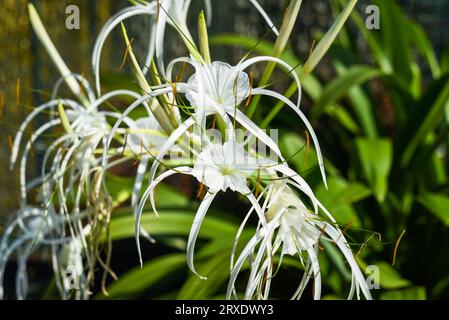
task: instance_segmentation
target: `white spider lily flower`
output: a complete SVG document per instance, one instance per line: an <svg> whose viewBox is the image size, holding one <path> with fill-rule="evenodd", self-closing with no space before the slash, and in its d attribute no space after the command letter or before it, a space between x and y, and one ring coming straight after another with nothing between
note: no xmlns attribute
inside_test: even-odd
<svg viewBox="0 0 449 320"><path fill-rule="evenodd" d="M227 63L219 61L215 61L208 65L200 65L195 62L196 72L188 79L187 84L190 90L186 93L186 97L192 106L200 107L204 105L207 114L215 113L214 105L230 112L235 110L236 106L240 106L245 99L250 95L250 83L248 75L244 72L240 72L234 75L234 68ZM202 73L203 81L197 78L200 72ZM206 102L205 96L212 102ZM199 81L202 85L202 88L199 88Z"/></svg>
<svg viewBox="0 0 449 320"><path fill-rule="evenodd" d="M197 51L193 39L187 26L187 19L188 11L192 0L161 0L158 6L158 17L155 28L156 35L155 44L156 59L160 70L164 71L163 52L164 54L164 41L166 24L168 23L177 30L181 38L184 42L189 50ZM163 72L161 76L165 76Z"/></svg>
<svg viewBox="0 0 449 320"><path fill-rule="evenodd" d="M148 151L153 150L159 150L164 144L167 139L167 136L164 132L162 128L157 121L153 116L149 116L141 118L134 121L133 131L128 135L128 143L133 152L138 155L143 154L148 154Z"/></svg>
<svg viewBox="0 0 449 320"><path fill-rule="evenodd" d="M132 6L123 9L110 18L103 27L98 36L95 44L92 56L92 68L95 78L95 82L97 93L101 95L100 74L100 69L101 53L107 38L114 28L120 24L125 20L132 17L145 15L152 19L149 35L148 44L148 48L144 66L141 68L144 75L148 72L150 63L156 53L159 66L163 66L162 58L163 52L163 42L165 34L165 27L167 22L179 31L182 37L187 37L189 42L194 43L187 27L187 15L191 0L176 0L174 4L171 0L163 0L161 1L153 1L149 2L143 1ZM205 0L207 16L211 17L211 9L210 0ZM161 68L162 72L165 69Z"/></svg>
<svg viewBox="0 0 449 320"><path fill-rule="evenodd" d="M178 63L188 63L194 67L195 72L186 83L176 83L177 93L184 93L194 109L193 118L205 131L206 117L213 114L218 114L225 122L227 126L232 126L230 118L235 119L240 125L265 144L283 161L282 155L277 145L253 122L238 108L247 97L257 95L265 95L282 101L297 115L307 128L314 144L323 181L327 185L323 158L317 137L309 121L300 109L301 93L301 87L299 79L293 68L281 59L268 56L261 56L242 61L234 66L221 62L213 62L209 64L204 64L188 58L179 58L172 61L167 67L167 80L171 81L174 66ZM285 69L293 78L297 85L298 91L298 99L296 104L281 94L265 88L251 88L248 75L244 71L251 66L261 62L273 62ZM184 131L177 131L178 136L174 140L168 139L174 142L186 131L191 127L186 124L191 124L190 117L182 126Z"/></svg>
<svg viewBox="0 0 449 320"><path fill-rule="evenodd" d="M17 159L25 130L37 115L48 110L51 112L57 105L63 105L67 123L52 116L49 121L34 131L25 146L20 162L21 205L26 206L28 202L27 197L28 191L37 186L41 186L42 203L48 203L56 194L60 215L68 215L67 201L71 198L73 205L72 210L77 216L80 212L81 202L83 193L89 194L98 192L97 187L90 191L90 183L92 175L101 173L102 156L97 151L105 143L110 131L110 127L107 118L117 119L121 117L120 113L100 109L101 105L114 97L126 96L137 99L142 96L132 91L124 90L112 91L96 99L87 81L79 75L73 75L85 88L89 98L88 106L83 106L72 100L67 99L59 100L53 100L35 109L23 122L15 139L11 159L11 167L13 167ZM28 182L26 176L26 169L28 156L35 141L50 129L59 125L69 126L71 131L66 132L49 145L45 153L40 177ZM137 122L127 116L124 120L128 127L127 132L139 131L139 125L149 126L153 129L150 135L145 131L137 137L146 140L145 148L155 141L157 146L163 143L163 135L148 105L145 101L141 102L149 115ZM133 204L137 205L137 195L140 191L143 176L138 172L132 198ZM123 149L108 150L107 158L123 154L126 150L126 145ZM105 170L128 160L132 155L128 155L110 163ZM148 149L145 149L140 166L145 166L148 162ZM76 223L75 234L81 234L82 225ZM54 98L62 81L58 80L53 93ZM104 193L108 194L105 183L100 185ZM130 144L132 150L138 149L132 140ZM130 138L135 141L136 134ZM87 208L91 207L87 202ZM143 230L142 234L147 236Z"/></svg>
<svg viewBox="0 0 449 320"><path fill-rule="evenodd" d="M132 132L129 134L127 143L134 154L141 158L140 159L137 169L131 199L131 206L136 213L143 182L149 163L164 145L168 137L167 136L159 124L153 116L136 119ZM173 147L169 152L183 152L179 148ZM142 232L149 241L154 241L143 229ZM176 111L179 117L179 114L177 108Z"/></svg>
<svg viewBox="0 0 449 320"><path fill-rule="evenodd" d="M255 257L250 261L250 273L244 297L249 300L255 296L268 300L273 273L271 261L273 256L280 250L280 265L284 255L298 256L305 267L305 272L292 299L300 299L310 279L314 277L314 299L321 299L321 277L318 256L319 241L327 241L336 245L348 263L352 274L352 281L348 299L352 299L355 293L360 300L360 290L366 299L372 299L370 292L364 277L347 243L343 234L337 226L324 220L315 212L311 212L295 193L285 183L281 187L272 187L263 208L269 221L266 227L261 226L242 251L234 264L232 255L230 280L228 285L227 294L228 300L235 294L235 282L244 262L254 253ZM304 255L308 256L304 263ZM240 228L242 229L246 219Z"/></svg>
<svg viewBox="0 0 449 320"><path fill-rule="evenodd" d="M3 282L6 265L12 254L17 253L16 292L17 298L21 300L26 298L28 288L27 261L30 255L42 247L50 247L52 254L54 273L58 274L59 262L57 255L59 246L69 242L70 238L65 235L65 220L56 215L53 209L44 210L43 208L33 207L23 207L14 215L12 220L7 224L0 240L0 299L4 298ZM65 292L61 291L62 296Z"/></svg>
<svg viewBox="0 0 449 320"><path fill-rule="evenodd" d="M195 162L194 167L191 173L197 180L207 186L209 192L214 194L220 191L225 192L227 189L244 194L248 192L247 177L253 175L255 168L262 167L262 161L247 155L242 145L232 141L228 141L223 144L209 144L199 155Z"/></svg>
<svg viewBox="0 0 449 320"><path fill-rule="evenodd" d="M276 143L241 111L237 108L245 98L254 93L256 89L251 89L248 77L243 71L252 64L263 61L270 61L278 63L291 72L291 67L280 59L269 57L257 57L243 62L234 67L222 62L214 62L209 65L203 65L192 59L184 58L179 58L172 61L167 68L168 81L171 81L173 68L176 63L185 62L192 64L197 72L185 83L175 83L164 88L157 89L134 102L122 115L111 130L105 149L109 148L111 142L122 121L126 118L128 114L147 100L163 94L169 94L173 98L173 87L176 87L176 93L184 93L194 108L194 114L183 122L179 127L175 129L162 147L154 160L150 172L150 181L154 180L156 172L162 160L168 152L173 149L179 139L188 132L190 128L199 125L202 133L205 129L205 119L208 115L217 114L224 119L228 130L233 131L233 125L229 118L232 117L253 135L275 152L281 162L285 161ZM298 105L294 105L289 99L287 103L296 112L305 123L315 143L323 179L325 179L324 167L320 150L317 139L309 122L299 109L299 94ZM132 202L133 208L136 209L139 194L142 183L143 176L148 165L149 159L144 159L138 169L139 180L137 178L133 193ZM260 89L262 93L277 95L265 89ZM280 166L281 172L289 171L287 166ZM292 74L300 89L299 80L295 73ZM107 160L104 156L103 166L107 165ZM304 185L307 190L306 184L302 182L296 182ZM279 99L286 100L282 95Z"/></svg>
<svg viewBox="0 0 449 320"><path fill-rule="evenodd" d="M67 118L68 124L72 132L67 132L53 142L48 148L44 157L45 161L49 160L52 153L56 150L56 154L60 153L64 149L70 149L65 157L60 157L59 173L55 175L56 171L46 172L46 166L43 167L43 172L40 178L41 182L49 178L63 177L69 159L75 159L80 168L82 168L85 176L90 169L92 164L91 160L95 151L108 134L110 129L107 118L118 119L121 115L115 112L99 110L100 105L114 97L123 96L127 96L138 99L140 95L132 91L124 90L119 90L108 93L97 99L94 95L86 80L79 75L71 75L77 79L80 79L80 83L84 86L89 98L89 105L86 107L81 105L77 102L69 99L53 100L35 108L22 123L14 140L10 164L12 169L18 158L20 148L26 131L31 122L40 114L50 111L51 116L49 121L45 123L32 132L25 146L20 162L21 201L23 206L27 204L27 192L30 188L30 184L26 181L26 169L28 157L33 144L37 139L51 129L55 127L63 125L62 120L54 117L53 111L58 105L62 105ZM127 118L124 120L130 128L136 128L133 119ZM61 79L57 82L53 95L55 97L61 83ZM148 117L152 116L149 106L144 102L143 104L148 112Z"/></svg>
<svg viewBox="0 0 449 320"><path fill-rule="evenodd" d="M187 26L187 14L192 0L161 0L159 8L163 11L158 20L156 26L156 56L161 72L164 72L163 53L163 42L165 31L165 26L167 22L177 30L190 52L195 51L196 47L195 47L193 39ZM256 0L250 0L250 2L259 12L265 20L268 25L278 37L279 33L268 15ZM205 0L206 10L207 11L206 16L208 20L208 25L212 21L211 16L212 16L210 0Z"/></svg>
<svg viewBox="0 0 449 320"><path fill-rule="evenodd" d="M139 204L136 216L136 240L141 263L141 252L139 239L140 221L145 204L149 197L154 212L157 214L153 193L156 186L167 177L179 173L191 175L206 186L208 190L196 213L189 236L187 247L187 262L190 269L196 274L202 278L195 270L194 265L194 248L201 224L211 204L218 192L225 191L229 189L238 192L244 196L250 201L259 217L261 223L265 225L265 218L257 200L248 186L247 178L257 171L272 163L268 160L255 158L249 155L243 148L243 146L235 142L235 140L231 140L221 144L208 143L199 155L196 160L193 168L185 166L181 166L170 169L161 174L155 179L150 179L150 184L145 191Z"/></svg>
<svg viewBox="0 0 449 320"><path fill-rule="evenodd" d="M155 178L150 170L150 184L145 191L141 199L136 215L136 241L140 258L141 256L139 237L140 220L146 202L149 197L153 211L157 216L157 211L154 199L154 189L161 181L170 176L178 173L190 175L209 188L196 213L189 236L187 247L187 262L190 269L196 274L201 277L194 269L194 248L201 224L215 196L221 191L231 190L239 193L249 200L260 221L261 225L267 226L266 218L260 205L249 187L248 177L259 171L267 171L273 174L292 176L292 182L303 192L310 197L316 211L322 206L316 199L306 182L285 164L280 164L264 158L254 157L247 153L241 145L232 138L223 144L217 144L204 141L204 148L196 159L193 168L186 166L174 167L162 173ZM152 170L158 162L156 158Z"/></svg>

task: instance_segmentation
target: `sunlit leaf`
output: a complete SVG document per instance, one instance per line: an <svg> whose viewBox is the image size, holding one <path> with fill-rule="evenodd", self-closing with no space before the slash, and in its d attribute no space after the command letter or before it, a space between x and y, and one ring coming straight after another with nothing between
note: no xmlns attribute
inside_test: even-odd
<svg viewBox="0 0 449 320"><path fill-rule="evenodd" d="M449 226L449 197L445 195L441 194L433 193L426 193L418 197L419 204L421 204L447 226Z"/></svg>
<svg viewBox="0 0 449 320"><path fill-rule="evenodd" d="M103 298L112 299L134 297L147 289L157 282L162 280L166 276L185 265L185 254L171 254L165 256L159 257L145 263L142 268L139 266L132 269L123 275L109 286L107 290L109 295L107 296L100 295L97 299L105 299Z"/></svg>
<svg viewBox="0 0 449 320"><path fill-rule="evenodd" d="M389 264L385 262L381 262L373 264L379 268L379 273L380 287L383 289L397 289L405 287L410 285L412 283L408 280L404 279L396 269Z"/></svg>
<svg viewBox="0 0 449 320"><path fill-rule="evenodd" d="M360 138L355 141L356 148L362 169L365 177L372 187L378 201L382 202L385 198L388 188L388 180L393 158L393 153L391 140L387 139L370 139Z"/></svg>
<svg viewBox="0 0 449 320"><path fill-rule="evenodd" d="M339 224L351 224L351 226L356 227L360 225L359 219L355 210L352 206L352 204L362 200L371 195L371 190L365 186L359 183L350 183L340 178L330 177L328 180L328 190L321 185L316 192L317 196L324 205L331 210L332 214Z"/></svg>
<svg viewBox="0 0 449 320"><path fill-rule="evenodd" d="M195 212L186 210L162 210L159 211L159 218L155 217L154 213L148 211L143 213L141 221L141 226L152 235L156 236L161 235L173 235L188 236ZM121 215L112 218L110 228L110 233L113 240L116 240L135 237L135 220L131 211L122 210ZM211 238L222 237L223 235L230 234L234 235L238 227L224 220L209 215L204 221L200 232L199 236L205 238Z"/></svg>
<svg viewBox="0 0 449 320"><path fill-rule="evenodd" d="M324 89L318 101L317 100L312 109L312 114L316 117L322 112L324 107L329 104L335 102L347 94L349 89L354 86L358 86L372 79L381 75L382 73L380 70L373 68L365 66L359 66L357 65L350 68L343 74L336 78L327 85Z"/></svg>

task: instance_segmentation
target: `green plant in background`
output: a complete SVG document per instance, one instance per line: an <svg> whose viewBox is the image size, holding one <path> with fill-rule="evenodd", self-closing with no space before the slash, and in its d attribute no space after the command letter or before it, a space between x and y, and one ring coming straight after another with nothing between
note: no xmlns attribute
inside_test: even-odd
<svg viewBox="0 0 449 320"><path fill-rule="evenodd" d="M360 260L380 261L374 264L380 268L380 299L423 298L440 298L448 296L449 277L447 270L449 256L445 247L448 238L449 214L448 151L449 143L449 69L447 52L442 52L440 60L421 26L407 18L396 3L390 0L374 0L380 11L380 30L368 30L365 26L365 17L360 10L351 12L350 24L345 25L330 52L330 58L335 74L334 78L322 81L312 74L305 75L307 63L295 56L289 47L281 57L293 65L304 65L298 72L302 76L302 87L308 98L312 124L318 127L318 135L324 142L326 165L330 167L329 190L318 192L325 205L333 208L338 222L345 225L360 245ZM240 45L248 49L258 40L234 35L219 35L210 42L216 45ZM284 138L284 150L291 153L306 142L298 135L293 133ZM299 172L315 171L304 162L304 154L298 154L292 160ZM263 54L274 50L274 46L265 41L254 49ZM283 105L279 102L268 114L265 122L269 123ZM338 12L345 1L331 1L334 12ZM286 118L282 125L293 128ZM287 90L286 95L294 93L292 87Z"/></svg>

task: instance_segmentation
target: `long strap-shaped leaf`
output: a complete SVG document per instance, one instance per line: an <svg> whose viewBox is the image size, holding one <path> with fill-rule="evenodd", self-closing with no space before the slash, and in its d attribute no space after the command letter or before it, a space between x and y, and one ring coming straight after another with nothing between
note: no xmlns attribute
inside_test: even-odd
<svg viewBox="0 0 449 320"><path fill-rule="evenodd" d="M302 76L306 74L311 73L321 60L324 56L337 36L346 21L351 13L358 0L350 0L336 19L334 23L321 40L310 56L308 61L307 68L302 69Z"/></svg>

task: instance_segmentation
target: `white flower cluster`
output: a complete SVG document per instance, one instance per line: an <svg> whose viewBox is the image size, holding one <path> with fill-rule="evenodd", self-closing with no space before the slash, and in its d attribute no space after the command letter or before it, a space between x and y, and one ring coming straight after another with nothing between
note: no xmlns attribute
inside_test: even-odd
<svg viewBox="0 0 449 320"><path fill-rule="evenodd" d="M300 298L310 278L314 278L314 298L320 299L321 280L318 250L320 240L334 243L345 257L352 271L352 284L349 298L362 293L367 300L371 297L363 276L342 233L331 215L318 200L305 180L288 166L276 142L245 114L244 103L253 96L266 96L282 101L307 129L313 141L324 183L326 179L319 143L311 125L300 109L301 87L299 79L292 66L277 57L261 56L241 60L235 65L211 60L204 40L197 46L187 27L187 16L191 0L161 0L148 2L140 1L116 14L106 24L99 35L93 52L92 63L95 80L95 91L81 75L67 73L68 68L56 85L51 101L35 109L24 122L14 142L11 166L19 162L21 185L21 208L6 229L0 244L0 284L3 279L6 262L14 251L18 253L17 296L24 299L27 290L26 261L31 252L41 246L49 246L52 255L56 282L63 298L69 298L71 292L63 270L70 264L80 282L78 298L87 298L89 294L89 280L96 261L103 265L92 242L108 225L113 206L105 178L109 169L131 159L139 160L131 202L136 218L136 242L140 254L140 236L151 237L139 224L148 199L157 215L154 191L157 185L167 177L178 173L191 175L207 189L194 218L187 243L187 264L195 274L194 259L195 244L202 223L214 198L221 192L229 190L241 194L252 204L237 234L231 258L231 270L226 298L238 297L234 284L244 263L249 262L250 272L244 298L268 299L273 275L273 258L280 253L281 259L285 255L298 256L306 269L293 298ZM103 46L110 32L124 20L138 15L146 15L152 20L148 52L143 69L139 66L122 24L128 55L142 92L119 90L102 94L100 79L100 59ZM281 94L264 87L253 87L246 71L258 63L276 63L294 79L298 89L298 100L293 102ZM46 150L40 176L30 181L26 177L27 158L32 145L38 137L58 127L62 129ZM165 28L167 24L177 30L190 55L174 59L166 65L163 61ZM253 212L257 215L259 223L255 234L235 259L237 245L241 233ZM238 141L237 129L247 131L253 139L260 141L277 156L277 161L262 156L248 141ZM34 131L29 140L24 139L24 131L36 116L47 111L50 115L49 121ZM123 113L107 108L107 101L120 96L127 96L135 100ZM58 99L58 89L65 80L79 99ZM185 82L175 76L174 71L180 64L190 66L194 72ZM26 197L33 189L38 189L43 208L33 208ZM217 123L224 136L221 142L213 141L205 132ZM168 165L165 160L173 151L187 159L183 165ZM262 15L275 34L280 34L259 4L253 0L252 4ZM144 108L146 115L136 120L131 114L136 108ZM66 66L54 49L51 55L57 66ZM258 177L263 192L254 195L254 177ZM205 0L206 16L211 19L211 4ZM142 191L144 177L149 172L149 186ZM32 6L30 12L35 25L40 24ZM46 33L41 31L40 38L50 46ZM147 80L149 71L155 80ZM19 160L21 146L23 150Z"/></svg>

